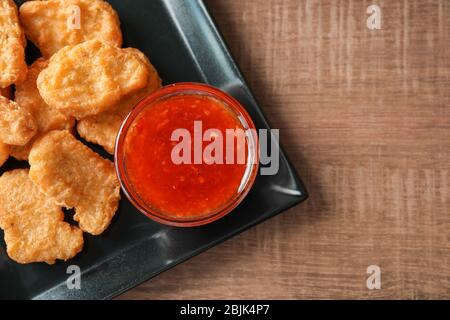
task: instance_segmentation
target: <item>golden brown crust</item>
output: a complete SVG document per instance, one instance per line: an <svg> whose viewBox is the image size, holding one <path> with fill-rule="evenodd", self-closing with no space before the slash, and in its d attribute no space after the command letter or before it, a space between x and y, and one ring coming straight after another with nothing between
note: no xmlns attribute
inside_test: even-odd
<svg viewBox="0 0 450 320"><path fill-rule="evenodd" d="M42 58L38 59L29 67L27 77L23 83L16 85L15 100L19 105L27 110L34 118L37 125L37 134L33 139L24 146L13 146L11 149L11 156L19 160L28 160L28 156L33 143L36 138L45 133L52 130L71 130L75 124L74 118L63 115L57 110L47 105L40 95L36 83L39 73L48 66L48 62Z"/></svg>
<svg viewBox="0 0 450 320"><path fill-rule="evenodd" d="M79 119L110 110L123 97L146 86L148 79L148 67L132 53L98 40L91 40L75 46L67 46L59 51L50 59L48 67L39 74L37 81L37 86L40 94L45 102L52 107L57 109L64 114Z"/></svg>
<svg viewBox="0 0 450 320"><path fill-rule="evenodd" d="M0 88L0 96L2 96L9 99L11 98L11 87L7 87L5 88Z"/></svg>
<svg viewBox="0 0 450 320"><path fill-rule="evenodd" d="M49 0L47 1L28 1L20 7L20 19L27 36L41 51L44 57L49 58L60 49L68 45L72 46L93 39L97 39L109 42L113 45L120 47L122 44L122 33L120 27L120 22L117 13L106 1L100 0ZM69 28L67 24L73 14L72 8L74 5L80 8L80 29Z"/></svg>
<svg viewBox="0 0 450 320"><path fill-rule="evenodd" d="M15 83L20 83L26 76L27 69L25 59L25 52L24 50L26 43L23 32L20 26L18 17L17 8L13 0L2 0L0 3L0 88L5 88Z"/></svg>
<svg viewBox="0 0 450 320"><path fill-rule="evenodd" d="M88 141L102 146L108 153L114 154L116 136L125 117L141 99L157 90L161 85L161 80L156 70L145 55L139 50L132 48L128 48L123 50L125 50L134 54L144 62L148 69L149 73L148 82L146 87L121 99L116 105L112 107L112 111L102 113L98 115L87 117L79 121L77 125L77 130L81 137Z"/></svg>
<svg viewBox="0 0 450 320"><path fill-rule="evenodd" d="M17 160L22 161L28 161L29 154L30 152L35 139L33 137L26 145L22 146L10 146L9 156L10 155L11 156Z"/></svg>
<svg viewBox="0 0 450 320"><path fill-rule="evenodd" d="M96 235L101 234L109 225L117 210L120 198L120 186L116 176L113 163L101 157L76 139L68 131L51 131L40 138L35 142L29 156L30 167L30 178L39 188L46 195L55 199L57 203L66 207L75 209L74 220L79 222L79 226L84 231Z"/></svg>
<svg viewBox="0 0 450 320"><path fill-rule="evenodd" d="M33 117L30 113L15 102L1 96L0 97L0 141L7 144L21 146L26 144L33 138L37 131L37 126Z"/></svg>
<svg viewBox="0 0 450 320"><path fill-rule="evenodd" d="M6 162L9 157L10 153L10 146L5 144L1 142L0 143L0 167Z"/></svg>
<svg viewBox="0 0 450 320"><path fill-rule="evenodd" d="M5 231L5 241L7 245L7 252L10 258L19 263L45 262L49 264L54 264L56 259L67 260L73 257L82 250L84 244L82 231L78 228L71 226L64 221L64 214L60 206L56 205L54 200L42 194L29 178L27 168L4 173L0 178L0 227Z"/></svg>

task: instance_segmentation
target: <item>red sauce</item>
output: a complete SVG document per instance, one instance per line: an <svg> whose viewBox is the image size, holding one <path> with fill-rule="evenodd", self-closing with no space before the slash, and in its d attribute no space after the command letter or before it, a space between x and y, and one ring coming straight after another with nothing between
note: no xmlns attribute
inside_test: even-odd
<svg viewBox="0 0 450 320"><path fill-rule="evenodd" d="M176 129L185 128L194 137L194 121L202 121L203 134L207 129L219 129L223 135L224 157L225 162L226 129L243 129L239 119L223 103L215 99L199 95L176 95L156 102L145 108L133 122L125 138L125 161L128 178L134 190L145 203L162 214L178 218L191 218L205 215L224 205L237 193L246 169L246 164L217 164L193 164L175 164L172 160L172 150L179 142L171 141L172 134ZM194 139L191 142L192 156L193 161ZM202 148L206 147L211 142L202 142ZM236 142L235 153L235 158L238 148Z"/></svg>

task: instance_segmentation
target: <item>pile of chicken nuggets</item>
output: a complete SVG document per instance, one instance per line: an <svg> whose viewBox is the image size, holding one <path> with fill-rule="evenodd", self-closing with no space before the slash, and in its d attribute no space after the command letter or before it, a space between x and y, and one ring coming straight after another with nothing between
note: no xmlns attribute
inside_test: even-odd
<svg viewBox="0 0 450 320"><path fill-rule="evenodd" d="M21 161L28 161L30 168L7 171L0 176L0 227L3 231L9 257L19 263L45 262L52 265L57 260L69 260L83 249L83 232L98 236L108 228L118 208L120 197L120 186L112 162L102 157L76 138L76 133L85 140L103 147L108 153L113 154L117 134L124 118L141 99L159 88L162 84L157 72L144 53L134 48L122 48L122 35L118 15L105 0L59 0L27 1L18 9L12 0L0 0L0 167L11 157ZM35 44L43 55L28 67L25 61L26 38ZM75 225L65 222L64 208L74 210ZM68 22L76 12L80 24L74 28Z"/></svg>

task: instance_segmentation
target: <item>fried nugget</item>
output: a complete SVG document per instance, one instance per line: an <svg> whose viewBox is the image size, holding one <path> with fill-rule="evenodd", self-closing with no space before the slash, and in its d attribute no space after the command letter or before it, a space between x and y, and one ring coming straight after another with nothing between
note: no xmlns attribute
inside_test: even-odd
<svg viewBox="0 0 450 320"><path fill-rule="evenodd" d="M5 87L7 88L0 88L0 96L2 96L6 98L10 99L11 95L11 88L9 87Z"/></svg>
<svg viewBox="0 0 450 320"><path fill-rule="evenodd" d="M48 58L62 48L69 45L72 46L93 39L97 39L109 42L113 45L120 47L122 44L122 34L120 28L120 22L117 14L113 8L105 1L101 0L49 0L47 1L27 1L20 8L20 20L25 30L27 36L40 50L44 57ZM68 25L78 13L72 9L79 8L80 25L71 27Z"/></svg>
<svg viewBox="0 0 450 320"><path fill-rule="evenodd" d="M30 113L15 102L1 96L0 97L0 141L10 145L19 145L19 146L27 144L37 131L37 126L33 117Z"/></svg>
<svg viewBox="0 0 450 320"><path fill-rule="evenodd" d="M145 55L139 50L132 48L125 49L126 50L133 53L143 61L147 67L149 72L148 82L146 87L132 94L128 95L119 101L112 109L112 111L105 112L98 115L87 117L79 121L77 125L77 130L81 137L88 141L102 146L108 153L113 154L115 147L115 140L121 125L125 117L140 100L153 92L161 86L161 80L156 70Z"/></svg>
<svg viewBox="0 0 450 320"><path fill-rule="evenodd" d="M18 83L24 80L27 70L25 59L25 54L24 49L26 45L26 41L20 25L16 6L13 0L1 0L0 3L0 88L5 88L14 83Z"/></svg>
<svg viewBox="0 0 450 320"><path fill-rule="evenodd" d="M78 119L103 112L109 110L123 97L145 87L148 81L149 71L144 62L131 52L98 40L91 40L78 45L65 47L50 58L48 67L39 74L37 81L37 86L40 94L46 103L52 107L56 108L65 115L72 116Z"/></svg>
<svg viewBox="0 0 450 320"><path fill-rule="evenodd" d="M37 78L41 71L48 66L48 61L42 58L40 58L33 63L29 68L26 80L21 85L16 85L15 100L19 105L27 110L35 119L37 126L37 134L33 139L24 146L13 146L11 149L11 156L19 160L28 160L28 156L35 139L44 133L53 130L71 130L75 124L75 119L64 115L54 108L52 108L46 104L40 95L36 83Z"/></svg>
<svg viewBox="0 0 450 320"><path fill-rule="evenodd" d="M99 235L108 227L118 207L120 196L120 186L112 162L101 157L66 131L51 131L36 141L30 153L29 160L31 168L29 174L32 181L48 196L56 199L57 203L66 207L75 209L74 220L79 222L80 229L94 235Z"/></svg>
<svg viewBox="0 0 450 320"><path fill-rule="evenodd" d="M0 167L6 162L9 157L10 153L10 146L1 142L0 143Z"/></svg>
<svg viewBox="0 0 450 320"><path fill-rule="evenodd" d="M4 229L7 252L10 258L19 263L45 262L49 264L54 264L56 259L67 260L73 257L83 249L83 232L78 228L64 222L64 214L61 207L55 204L54 200L42 194L29 178L28 169L20 169L4 173L0 178L0 228Z"/></svg>

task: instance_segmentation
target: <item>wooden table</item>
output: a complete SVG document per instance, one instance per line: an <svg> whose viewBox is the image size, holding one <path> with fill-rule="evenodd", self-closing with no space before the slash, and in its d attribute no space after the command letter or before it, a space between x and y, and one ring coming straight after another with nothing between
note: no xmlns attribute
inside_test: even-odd
<svg viewBox="0 0 450 320"><path fill-rule="evenodd" d="M120 298L157 299L243 299L378 298L409 299L450 298L450 0L322 0L249 0L243 1L209 0L208 5L245 76L274 128L280 128L283 144L312 195L307 202L171 270L124 294ZM382 12L382 30L368 30L366 8L371 4L379 5ZM381 269L381 290L368 290L366 286L368 265L378 265Z"/></svg>

